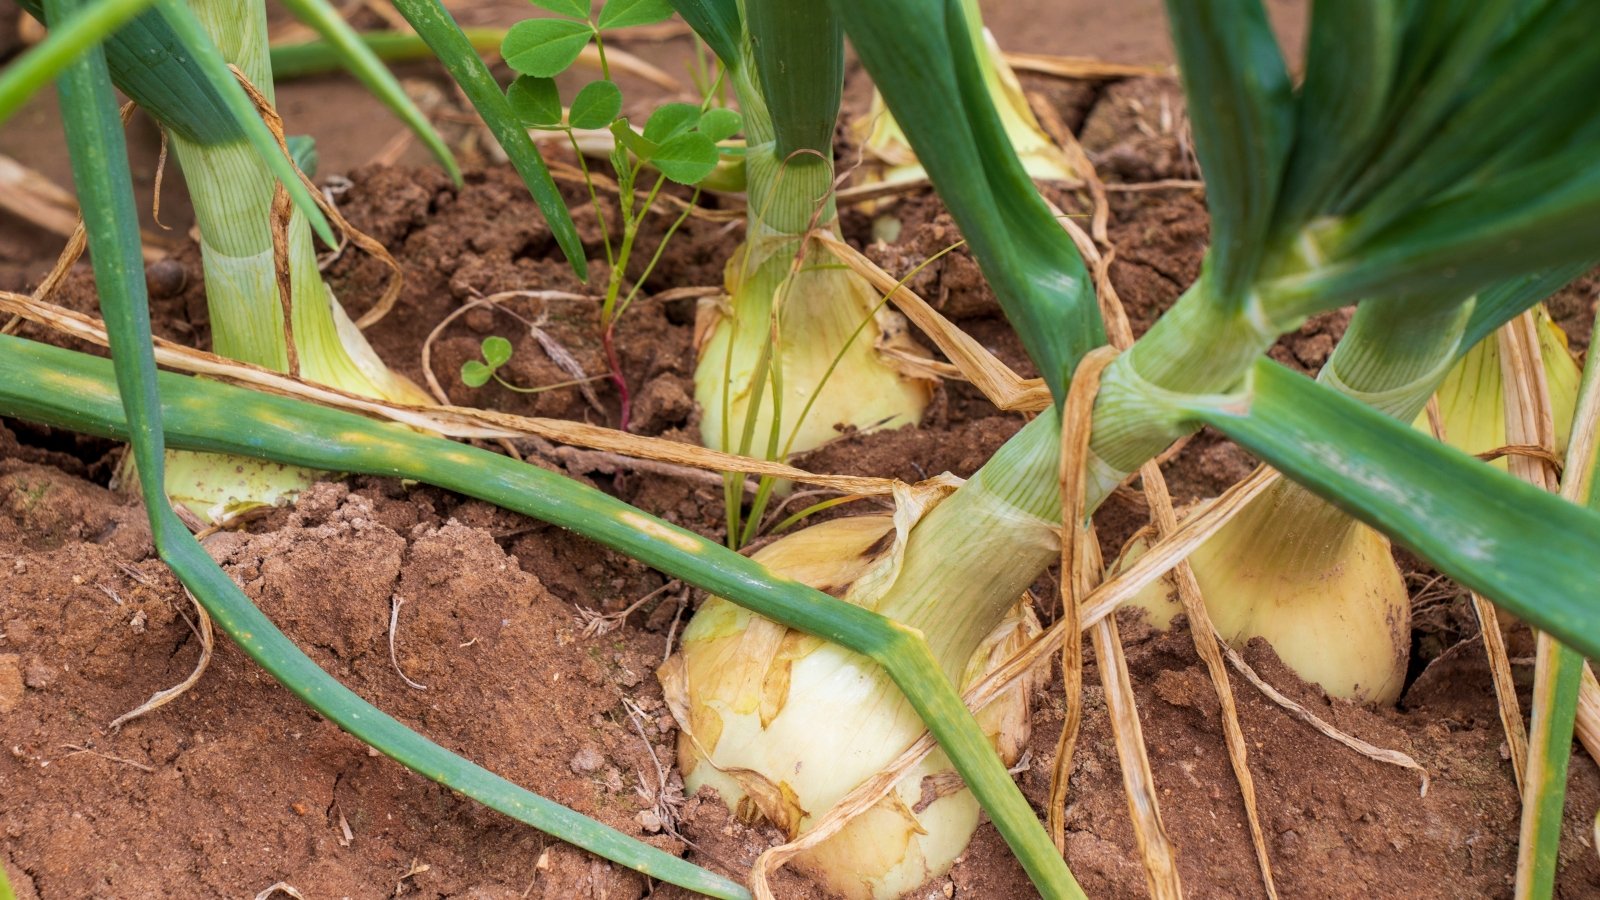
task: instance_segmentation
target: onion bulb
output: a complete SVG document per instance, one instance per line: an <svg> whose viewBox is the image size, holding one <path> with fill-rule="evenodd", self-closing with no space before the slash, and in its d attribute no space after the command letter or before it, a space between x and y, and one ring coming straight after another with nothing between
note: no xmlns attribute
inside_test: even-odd
<svg viewBox="0 0 1600 900"><path fill-rule="evenodd" d="M838 436L842 427L865 431L917 424L931 396L933 383L902 360L927 355L910 336L905 318L883 306L879 292L820 241L759 230L726 265L726 296L702 301L696 323L696 398L702 410L702 441L707 447L775 459L812 449Z"/></svg>
<svg viewBox="0 0 1600 900"><path fill-rule="evenodd" d="M703 604L684 632L682 647L659 672L669 704L680 724L679 761L689 792L709 785L744 822L769 821L791 840L807 831L853 789L888 766L925 731L916 713L880 666L854 652L774 623L715 596ZM768 569L920 629L947 674L964 690L1015 652L1039 629L1022 589L1058 551L1052 523L1032 518L970 484L925 515L904 502L895 516L864 516L827 521L783 538L754 554ZM839 896L860 900L897 898L946 871L966 846L979 821L979 806L942 752L935 750L898 782L887 796L849 822L843 830L795 858L794 864ZM978 713L978 719L1008 765L1019 757L1029 736L1026 678ZM988 520L1018 538L1010 555L988 546L968 555L961 545L984 544ZM945 589L929 588L926 577L945 561ZM968 567L976 559L990 570Z"/></svg>
<svg viewBox="0 0 1600 900"><path fill-rule="evenodd" d="M1319 685L1331 696L1378 704L1390 704L1398 700L1409 659L1410 599L1385 537L1287 480L1279 480L1251 502L1188 557L1213 623L1224 640L1237 649L1256 636L1270 643L1282 661L1306 681ZM1163 578L1145 587L1129 604L1146 612L1155 626L1165 630L1182 608L1173 585ZM1148 544L1138 541L1123 556L1129 562L1141 555Z"/></svg>

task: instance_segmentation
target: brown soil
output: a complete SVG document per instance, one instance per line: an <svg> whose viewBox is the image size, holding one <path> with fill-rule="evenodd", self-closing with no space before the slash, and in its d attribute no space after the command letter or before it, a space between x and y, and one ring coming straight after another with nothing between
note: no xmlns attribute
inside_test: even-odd
<svg viewBox="0 0 1600 900"><path fill-rule="evenodd" d="M311 897L683 897L492 813L381 758L307 710L222 639L201 683L176 703L114 731L106 723L189 673L199 654L188 601L153 553L139 505L107 490L114 445L6 420L0 427L0 854L22 898L250 896L281 880ZM694 596L669 591L607 635L585 634L583 610L615 611L665 584L659 573L554 528L433 488L363 478L319 486L286 508L206 544L252 599L325 669L406 724L521 784L659 846L739 877L777 834L737 824L714 797L687 797L664 828L651 810L682 790L671 765L675 732L653 672ZM1458 592L1432 585L1418 600L1416 675L1399 709L1374 711L1329 701L1297 680L1261 645L1248 653L1265 678L1354 735L1413 754L1434 776L1426 799L1412 774L1360 758L1290 718L1247 685L1235 685L1278 886L1285 897L1508 896L1515 863L1517 800L1474 627ZM368 335L393 367L422 381L421 345L438 321L474 297L514 290L589 292L567 270L520 182L505 167L477 166L458 192L433 168L357 166L358 156L324 166L354 180L339 202L350 219L390 246L407 273L400 306ZM1260 896L1259 878L1217 724L1217 704L1185 631L1155 636L1128 622L1123 632L1166 822L1191 896ZM519 299L457 319L433 344L432 372L454 402L614 425L618 398L607 382L531 395L462 385L457 373L489 333L513 339L506 379L524 387L568 380L526 321L591 373L604 371L594 301ZM1194 177L1175 83L1149 78L1091 87L1030 80L1070 124L1111 183ZM842 438L798 461L812 470L918 479L945 471L968 476L1021 424L962 383L944 384L923 427ZM1195 278L1208 236L1202 196L1182 191L1112 193L1113 279L1140 332ZM1144 889L1095 669L1091 665L1068 814L1069 862L1091 896L1140 896ZM624 316L618 338L640 432L694 441L692 301L643 300ZM723 534L721 488L714 480L643 475L604 459L519 441L521 453L715 539ZM841 229L890 271L904 272L957 239L954 225L932 197L916 194L868 215L847 210ZM927 267L910 284L1020 372L1031 369L972 260L960 250ZM1137 63L1168 58L1154 2L1140 2L1096 43L1037 46L1029 15L1078 24L1089 4L1030 11L1027 2L990 23L1021 49L1092 53ZM992 827L985 824L960 864L918 896L1025 898L1033 891ZM1559 893L1572 898L1600 893L1600 864L1587 838L1600 787L1595 764L1576 755ZM641 292L717 283L736 232L692 220ZM1218 435L1202 432L1167 467L1179 503L1213 495L1245 474L1254 461ZM159 332L204 347L209 339L196 253L178 253L152 303ZM1043 804L1061 716L1060 681L1037 695L1030 768L1018 777L1033 803ZM42 272L56 243L4 220L0 286L23 286ZM1324 362L1348 317L1320 316L1273 348L1275 359L1310 373ZM378 295L384 270L351 250L328 270L329 283L357 315ZM1578 348L1587 346L1597 284L1592 276L1550 304ZM1117 497L1099 515L1102 540L1110 553L1144 520L1143 507ZM93 280L82 270L69 281L62 302L94 310ZM598 226L575 190L569 193L587 244L598 254ZM898 241L873 244L875 217L899 220ZM817 895L798 875L782 875L780 897ZM1274 5L1285 33L1299 33L1298 5ZM1087 212L1085 196L1058 192L1052 198L1069 213ZM1430 572L1401 556L1420 593ZM390 658L390 614L401 604ZM641 239L652 248L665 218Z"/></svg>

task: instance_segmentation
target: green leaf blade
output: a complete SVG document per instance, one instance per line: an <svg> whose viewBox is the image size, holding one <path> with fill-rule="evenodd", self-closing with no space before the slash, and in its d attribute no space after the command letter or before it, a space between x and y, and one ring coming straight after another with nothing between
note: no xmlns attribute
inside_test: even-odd
<svg viewBox="0 0 1600 900"><path fill-rule="evenodd" d="M665 0L607 0L603 7L598 20L598 28L604 30L623 28L657 23L670 18L673 13L673 6Z"/></svg>
<svg viewBox="0 0 1600 900"><path fill-rule="evenodd" d="M710 48L726 68L737 71L742 65L742 56L740 50L740 35L743 28L738 0L671 0L671 5L679 15Z"/></svg>
<svg viewBox="0 0 1600 900"><path fill-rule="evenodd" d="M582 129L606 129L620 114L622 103L621 91L614 82L603 80L589 83L583 87L573 99L568 116L570 127Z"/></svg>
<svg viewBox="0 0 1600 900"><path fill-rule="evenodd" d="M52 28L44 41L7 65L0 75L0 122L4 122L34 94L46 86L80 54L106 40L124 24L151 5L155 0L99 0Z"/></svg>
<svg viewBox="0 0 1600 900"><path fill-rule="evenodd" d="M1354 3L1328 2L1314 4L1309 32L1305 81L1298 99L1294 143L1284 176L1284 195L1276 224L1281 232L1298 228L1324 210L1355 173L1362 160L1368 158L1388 110L1386 104L1399 62L1401 43L1395 38L1403 26L1400 0L1372 0Z"/></svg>
<svg viewBox="0 0 1600 900"><path fill-rule="evenodd" d="M523 75L515 79L507 91L507 100L514 114L526 125L540 127L559 127L562 119L562 106L557 86L553 79Z"/></svg>
<svg viewBox="0 0 1600 900"><path fill-rule="evenodd" d="M831 0L857 52L967 240L1006 315L1059 405L1071 373L1083 355L1106 341L1089 275L1073 242L1046 207L1011 146L986 88L959 0L946 0L942 15L930 15L924 0Z"/></svg>
<svg viewBox="0 0 1600 900"><path fill-rule="evenodd" d="M106 60L116 85L163 125L193 143L208 145L243 140L245 135L229 111L229 107L193 57L184 50L175 32L158 10L149 9L126 22L104 45ZM22 7L44 22L45 18L40 0L21 0Z"/></svg>
<svg viewBox="0 0 1600 900"><path fill-rule="evenodd" d="M716 146L706 137L697 133L678 134L658 146L650 161L667 179L680 184L693 185L710 175L716 167L719 157Z"/></svg>
<svg viewBox="0 0 1600 900"><path fill-rule="evenodd" d="M797 3L790 0L745 0L744 7L751 54L776 135L775 152L780 159L798 152L816 153L831 162L833 133L837 121L842 95L844 57L842 24L825 4Z"/></svg>
<svg viewBox="0 0 1600 900"><path fill-rule="evenodd" d="M339 13L324 0L282 0L297 19L317 32L357 78L418 137L445 169L454 184L461 185L461 173L454 157L439 134L384 64Z"/></svg>
<svg viewBox="0 0 1600 900"><path fill-rule="evenodd" d="M1197 154L1205 177L1212 238L1206 264L1218 287L1217 296L1241 303L1264 255L1283 169L1293 135L1293 96L1283 60L1260 0L1167 0L1166 5L1182 74Z"/></svg>
<svg viewBox="0 0 1600 900"><path fill-rule="evenodd" d="M508 66L518 73L538 77L555 77L573 64L595 34L590 24L563 19L530 19L517 23L508 30L501 46L501 55Z"/></svg>

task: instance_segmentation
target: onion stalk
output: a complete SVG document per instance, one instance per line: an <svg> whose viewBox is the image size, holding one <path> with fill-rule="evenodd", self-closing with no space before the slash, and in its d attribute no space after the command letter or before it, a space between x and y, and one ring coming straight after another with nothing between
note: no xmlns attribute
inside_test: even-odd
<svg viewBox="0 0 1600 900"><path fill-rule="evenodd" d="M189 187L199 232L214 353L282 372L290 371L289 340L292 336L299 377L361 395L410 404L432 404L432 399L412 382L387 367L341 307L321 277L309 224L299 211L292 213L287 226L287 257L291 288L289 328L286 332L275 267L271 223L275 179L246 140L238 139L206 143L172 129L168 135ZM317 479L312 470L228 456L172 451L167 457L168 495L204 523L219 521L253 507L283 503ZM243 73L270 104L273 94L264 4L193 0L191 8L226 59Z"/></svg>
<svg viewBox="0 0 1600 900"><path fill-rule="evenodd" d="M768 96L772 85L758 66L771 65L781 51L754 53L747 28L741 54L723 60L739 100L747 139L745 169L748 210L746 237L725 268L725 296L702 302L697 320L696 398L703 412L701 431L705 446L773 459L811 449L837 436L840 426L865 431L917 423L931 395L931 383L900 368L884 350L917 353L902 317L885 307L877 290L812 235L838 224L833 200L832 127L837 115L842 63L824 36L812 49L818 84L801 102Z"/></svg>
<svg viewBox="0 0 1600 900"><path fill-rule="evenodd" d="M983 78L983 85L998 114L1005 134L1028 175L1037 180L1071 180L1077 177L1064 152L1045 132L1034 114L1018 78L989 30L983 25L978 0L962 0L961 7ZM852 133L879 165L866 170L866 182L901 183L923 180L928 177L900 126L888 110L881 93L875 89L866 117L852 122Z"/></svg>
<svg viewBox="0 0 1600 900"><path fill-rule="evenodd" d="M888 678L866 658L774 623L718 598L709 599L685 629L682 648L659 673L683 726L679 742L680 765L690 792L708 784L745 821L768 820L795 839L859 784L886 767L922 733L924 727ZM763 548L753 556L775 574L800 581L919 630L946 675L965 690L1016 651L1038 628L1024 591L1059 554L1060 507L1056 477L1059 417L1051 410L1030 423L966 484L945 498L903 491L895 516L848 517L811 526ZM839 832L796 858L796 864L832 891L853 900L896 898L948 870L978 825L978 807L942 753L935 752L900 780L890 794ZM1007 764L1017 759L1028 738L1028 685L1021 683L980 712L979 720Z"/></svg>

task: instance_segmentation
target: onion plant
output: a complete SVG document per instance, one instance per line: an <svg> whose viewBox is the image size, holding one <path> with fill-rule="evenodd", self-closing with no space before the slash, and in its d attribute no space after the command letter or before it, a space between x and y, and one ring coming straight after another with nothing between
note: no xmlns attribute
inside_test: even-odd
<svg viewBox="0 0 1600 900"><path fill-rule="evenodd" d="M843 83L843 37L836 20L825 11L769 1L703 3L675 0L676 6L720 60L726 80L732 84L745 122L746 238L726 265L725 296L702 305L697 326L696 398L702 410L701 432L704 445L774 460L813 448L837 436L843 425L865 431L918 423L931 393L931 383L902 371L882 351L914 349L897 314L885 309L874 287L817 239L818 231L835 228L833 140ZM738 532L736 514L729 531ZM760 518L759 501L751 521Z"/></svg>
<svg viewBox="0 0 1600 900"><path fill-rule="evenodd" d="M1281 649L1332 659L1314 674L1347 691L1392 698L1403 676L1405 595L1382 535L1348 520L1341 509L1392 535L1457 577L1503 599L1534 575L1526 549L1436 540L1441 518L1485 519L1490 497L1465 498L1456 486L1418 496L1418 484L1471 464L1437 446L1415 459L1394 453L1401 424L1360 412L1358 396L1410 421L1469 342L1464 335L1476 309L1513 312L1538 298L1480 299L1494 284L1592 256L1582 229L1600 223L1600 120L1582 99L1600 83L1600 55L1573 44L1595 22L1595 8L1567 3L1528 4L1523 16L1493 21L1424 4L1317 4L1304 86L1293 89L1259 3L1169 4L1212 208L1214 240L1200 279L1156 325L1106 370L1093 414L1088 507L1168 444L1205 422L1220 428L1302 485L1273 493L1235 527L1249 532L1288 512L1322 535L1306 550L1272 559L1226 556L1229 577L1249 578L1245 565L1339 569L1328 548L1368 559L1372 573L1348 595L1380 599L1375 610L1289 611L1272 636ZM832 5L956 218L1057 402L1084 352L1103 340L1081 263L1029 184L986 91L961 3L949 0L935 16L911 2ZM711 603L687 628L681 664L666 669L669 690L682 691L688 726L680 748L689 780L716 784L736 811L764 816L796 836L824 809L893 759L917 732L885 680L851 656L786 636L725 605ZM1051 409L1030 423L964 486L923 515L896 521L891 540L867 541L875 526L823 525L766 549L790 571L923 632L952 681L971 674L980 645L1058 552L1060 413ZM895 896L948 866L974 826L919 773L847 830L800 859L833 889L851 896ZM1260 358L1275 338L1316 312L1364 300L1351 340L1315 389ZM1374 659L1330 653L1328 632L1344 622L1376 623ZM1600 595L1565 553L1540 554L1590 604ZM1600 551L1600 529L1577 508L1563 508L1581 527L1568 551ZM1541 73L1540 103L1505 107L1536 69L1558 57L1563 64ZM1542 501L1517 481L1497 481L1494 506ZM840 729L807 728L824 710ZM822 774L805 764L829 759Z"/></svg>
<svg viewBox="0 0 1600 900"><path fill-rule="evenodd" d="M199 230L213 349L220 355L279 371L291 371L307 380L359 394L403 403L428 404L430 396L382 362L323 281L309 225L303 215L292 215L287 223L283 250L274 250L274 177L248 144L237 141L194 140L173 128L170 141L189 188ZM175 453L167 461L169 495L205 522L218 521L252 506L280 503L315 480L316 474L307 470L214 455ZM271 105L274 94L267 48L265 3L198 0L189 4L225 58ZM286 268L288 285L281 284L280 268Z"/></svg>
<svg viewBox="0 0 1600 900"><path fill-rule="evenodd" d="M158 119L170 141L188 185L198 227L213 348L220 355L301 377L358 394L409 403L430 403L427 395L381 361L322 280L312 237L312 218L275 206L284 155L264 156L233 118L208 115L217 104L202 82L156 53L172 53L200 38L201 30L222 48L221 58L255 89L255 102L272 105L273 83L267 52L265 4L199 1L187 5L193 15L167 19L146 13L112 42L123 88ZM171 496L201 522L216 522L253 506L281 503L316 479L311 471L253 460L174 452L167 461ZM414 126L457 178L454 162L438 137L387 72L336 15L320 13L315 5L299 2L290 5L335 41L377 93ZM292 186L305 194L298 178Z"/></svg>
<svg viewBox="0 0 1600 900"><path fill-rule="evenodd" d="M1342 508L1392 529L1416 511L1404 495L1362 495L1351 461L1330 459L1332 412L1323 423L1284 402L1307 392L1259 360L1270 342L1315 312L1366 298L1351 337L1324 376L1335 392L1373 401L1409 422L1463 350L1467 323L1490 284L1595 253L1569 227L1600 221L1600 174L1593 131L1533 106L1516 122L1498 122L1505 94L1521 88L1524 68L1562 47L1595 13L1557 2L1500 30L1468 16L1439 20L1428 5L1317 5L1304 87L1293 91L1258 2L1173 4L1174 25L1213 209L1214 241L1199 283L1105 374L1094 413L1089 506L1173 440L1208 420ZM847 654L789 637L728 605L710 604L686 628L682 662L666 670L689 719L680 751L689 784L714 783L738 813L766 817L795 836L836 800L891 761L917 732L887 682ZM911 3L833 5L989 275L1058 402L1078 358L1102 339L1080 262L1030 186L987 93L963 5L952 0L935 17ZM952 682L973 674L974 652L1059 551L1058 412L1047 412L1017 434L974 479L919 518L803 532L768 550L786 571L923 631ZM1327 613L1309 608L1310 587L1269 633L1279 648L1339 690L1392 699L1400 686L1406 643L1406 595L1383 538L1301 487L1284 487L1245 513L1234 527L1259 539L1259 530L1292 515L1313 537L1276 557L1225 557L1226 577L1249 580L1252 570L1290 570L1307 585L1356 556L1366 562ZM940 795L928 805L932 762L863 819L801 859L832 889L854 897L890 897L947 868L976 822ZM1461 561L1478 581L1506 571L1506 561L1410 535L1410 544L1449 569ZM1551 102L1576 100L1600 78L1600 57L1590 51L1557 72ZM1452 131L1486 127L1465 147L1418 139L1450 113ZM1374 631L1345 658L1330 647L1330 634L1352 624ZM1359 444L1366 461L1401 470L1417 464ZM1364 70L1347 70L1347 47L1362 46ZM839 730L807 729L824 708ZM829 758L826 773L805 766Z"/></svg>
<svg viewBox="0 0 1600 900"><path fill-rule="evenodd" d="M213 74L230 65L256 90L255 103L272 104L273 88L263 3L200 2L168 5L164 14L145 13L110 38L106 55L116 83L163 126L187 179L199 229L214 351L222 355L298 376L354 393L404 403L431 403L429 396L380 360L321 279L311 235L314 226L329 245L335 242L325 220L247 98L223 93L199 74L195 63L208 62ZM584 267L574 227L527 135L516 129L498 87L489 95L481 85L492 80L452 21L430 2L397 2L424 39L445 48L448 66L497 132L550 221L557 240L582 275ZM279 503L314 480L313 472L273 464L175 452L168 461L172 496L200 521L214 521L256 505ZM367 45L325 3L297 0L288 4L379 97L417 131L457 181L460 175L442 141ZM301 210L275 226L275 198L281 189L296 199ZM219 56L205 40L208 36L224 49ZM37 0L28 0L30 11L42 13Z"/></svg>
<svg viewBox="0 0 1600 900"><path fill-rule="evenodd" d="M829 525L765 552L786 575L537 467L361 416L153 369L129 179L101 53L80 55L67 69L69 143L112 344L113 362L0 336L0 413L133 440L156 550L244 649L331 720L457 790L656 876L719 896L742 896L739 886L637 845L471 767L363 704L310 662L255 609L175 519L163 488L163 444L330 470L382 474L434 483L516 509L592 537L738 605L709 602L688 629L677 688L689 727L679 756L699 770L726 760L755 771L727 788L793 834L930 729L959 778L943 777L939 758L806 860L823 881L853 895L892 896L948 866L976 824L975 802L987 811L1044 897L1083 895L955 688L989 663L982 653L1027 586L1059 554L1061 405L1081 359L1105 340L1090 280L1071 242L1033 188L990 100L959 0L832 1L828 8L854 42L1056 400L950 496L908 495L893 519ZM1434 1L1317 4L1303 87L1291 88L1259 0L1169 4L1213 217L1213 241L1200 279L1147 334L1106 369L1092 418L1089 507L1175 438L1209 423L1304 487L1585 655L1600 656L1600 590L1588 569L1600 552L1600 516L1443 445L1378 410L1263 359L1269 342L1313 312L1356 301L1420 329L1454 305L1472 326L1494 284L1586 260L1600 219L1600 121L1588 99L1600 85L1600 52L1589 43L1600 9L1574 0L1492 0L1487 10ZM747 34L781 43L817 28L818 10L765 9L794 27L761 26L764 4L731 0L685 0L679 8L724 60ZM1424 371L1438 350L1416 342L1384 364ZM76 9L79 0L49 0L48 12ZM777 108L780 89L764 81L764 97Z"/></svg>
<svg viewBox="0 0 1600 900"><path fill-rule="evenodd" d="M1241 646L1256 636L1267 640L1292 670L1336 696L1378 703L1394 703L1404 683L1410 645L1410 598L1387 539L1292 481L1279 481L1252 502L1189 558L1214 625L1228 642ZM1504 394L1495 336L1476 338L1536 297L1561 285L1571 273L1563 270L1494 286L1477 297L1420 314L1399 304L1364 302L1317 379L1326 386L1405 422L1420 417L1419 428L1428 429L1424 408L1432 396L1440 396L1451 444L1473 454L1506 445ZM1565 451L1577 390L1578 370L1552 323L1542 324L1558 455ZM1156 584L1135 600L1161 628L1183 610L1171 584ZM1130 559L1143 551L1143 542L1134 543Z"/></svg>

